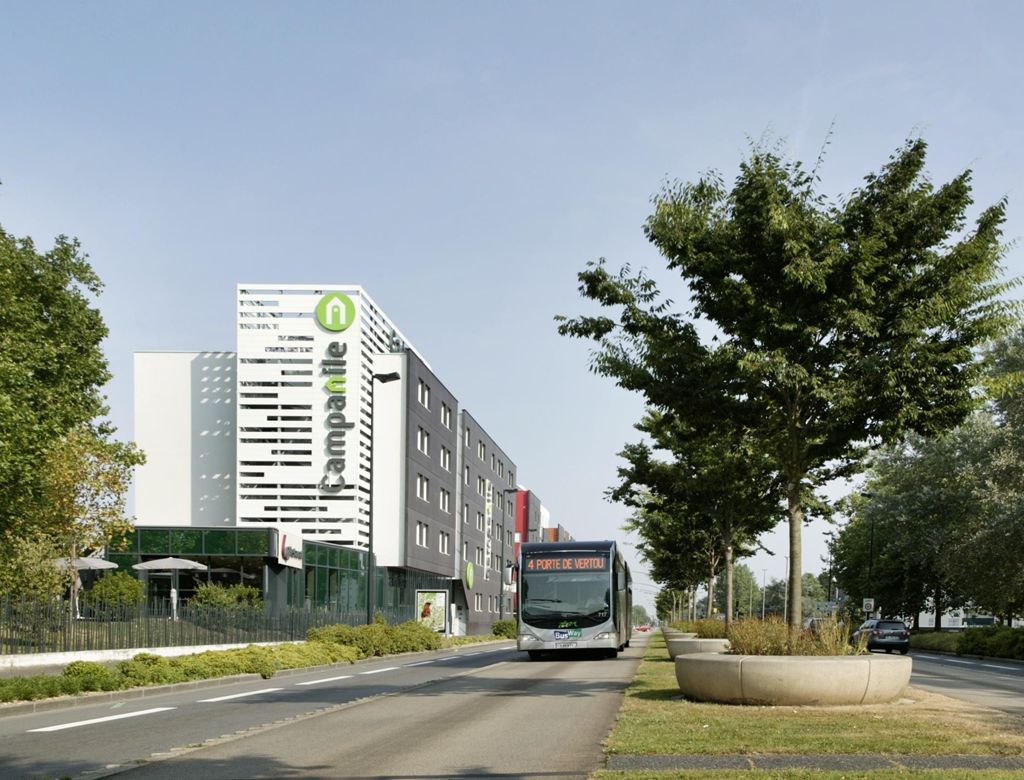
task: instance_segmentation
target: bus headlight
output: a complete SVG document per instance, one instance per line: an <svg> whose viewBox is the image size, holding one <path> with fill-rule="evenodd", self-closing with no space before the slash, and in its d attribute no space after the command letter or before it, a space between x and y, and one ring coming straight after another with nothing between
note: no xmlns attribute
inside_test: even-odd
<svg viewBox="0 0 1024 780"><path fill-rule="evenodd" d="M531 642L538 642L543 641L538 637L529 631L523 630L519 635L519 641L524 643Z"/></svg>
<svg viewBox="0 0 1024 780"><path fill-rule="evenodd" d="M615 632L602 632L595 635L594 640L614 640L618 638Z"/></svg>

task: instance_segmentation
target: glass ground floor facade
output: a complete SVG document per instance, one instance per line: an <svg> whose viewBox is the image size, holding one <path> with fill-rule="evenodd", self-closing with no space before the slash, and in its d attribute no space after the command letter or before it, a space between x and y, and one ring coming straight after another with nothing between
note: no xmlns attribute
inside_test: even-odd
<svg viewBox="0 0 1024 780"><path fill-rule="evenodd" d="M303 541L302 568L282 565L276 554L276 532L269 529L214 529L145 527L114 541L106 557L124 571L146 582L146 599L154 604L169 600L171 585L176 582L178 598L187 602L201 583L214 582L224 585L243 584L259 589L271 609L300 608L319 609L338 614L340 621L355 624L366 622L369 566L366 552L325 542ZM374 570L374 605L392 624L416 618L416 590L452 591L452 580L435 574L402 568L379 568ZM139 572L131 567L135 564L169 557L195 561L207 567L205 571L177 570Z"/></svg>

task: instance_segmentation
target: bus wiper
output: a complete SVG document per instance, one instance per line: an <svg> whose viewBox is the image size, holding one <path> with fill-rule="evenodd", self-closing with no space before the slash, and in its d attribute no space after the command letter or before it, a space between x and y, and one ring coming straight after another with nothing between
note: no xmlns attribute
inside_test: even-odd
<svg viewBox="0 0 1024 780"><path fill-rule="evenodd" d="M534 602L543 602L558 603L562 603L561 599L536 598L530 597L529 601Z"/></svg>

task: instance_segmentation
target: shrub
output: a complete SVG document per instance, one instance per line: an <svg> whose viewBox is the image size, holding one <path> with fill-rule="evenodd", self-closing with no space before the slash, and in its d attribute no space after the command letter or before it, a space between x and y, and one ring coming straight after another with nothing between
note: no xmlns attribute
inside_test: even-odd
<svg viewBox="0 0 1024 780"><path fill-rule="evenodd" d="M912 649L923 650L932 650L953 653L957 652L959 633L948 631L934 631L929 630L912 632L910 640Z"/></svg>
<svg viewBox="0 0 1024 780"><path fill-rule="evenodd" d="M77 693L81 691L108 691L117 690L122 687L122 679L118 674L100 663L83 661L76 661L67 665L62 672L62 685L67 693Z"/></svg>
<svg viewBox="0 0 1024 780"><path fill-rule="evenodd" d="M512 639L516 638L517 632L517 624L515 620L507 619L495 621L492 627L492 633L495 637Z"/></svg>
<svg viewBox="0 0 1024 780"><path fill-rule="evenodd" d="M345 625L337 625L315 628L307 632L307 640L317 642L325 642L350 646L358 649L362 658L431 649L437 649L443 646L443 638L428 627L412 620L397 626L390 626L381 618L368 625L354 627Z"/></svg>
<svg viewBox="0 0 1024 780"><path fill-rule="evenodd" d="M190 605L198 607L219 607L223 608L242 607L258 607L263 605L262 593L257 587L241 584L234 584L226 586L216 582L198 583L195 593L189 601Z"/></svg>
<svg viewBox="0 0 1024 780"><path fill-rule="evenodd" d="M697 633L698 638L726 638L725 626L724 622L720 620L712 618L707 618L693 622L691 630Z"/></svg>
<svg viewBox="0 0 1024 780"><path fill-rule="evenodd" d="M959 636L957 644L957 653L964 655L976 655L1024 660L1024 630L1001 626L987 626L978 628L970 628L963 631Z"/></svg>
<svg viewBox="0 0 1024 780"><path fill-rule="evenodd" d="M104 573L83 596L85 603L90 606L117 607L135 607L143 601L145 588L144 583L125 572Z"/></svg>
<svg viewBox="0 0 1024 780"><path fill-rule="evenodd" d="M746 618L732 623L729 628L730 653L748 655L843 655L859 652L849 645L849 628L833 619L820 622L817 634L805 631L792 635L787 623L775 615L763 621L753 618Z"/></svg>

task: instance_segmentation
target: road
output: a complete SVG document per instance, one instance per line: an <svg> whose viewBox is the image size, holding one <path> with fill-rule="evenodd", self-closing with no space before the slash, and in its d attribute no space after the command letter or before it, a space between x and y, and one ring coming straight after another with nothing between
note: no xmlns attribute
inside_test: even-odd
<svg viewBox="0 0 1024 780"><path fill-rule="evenodd" d="M648 639L640 633L615 661L581 657L530 662L509 643L408 655L257 680L186 689L153 696L0 719L0 777L98 777L117 771L123 778L392 777L463 777L584 778L602 763L601 742L612 726L625 687L632 681Z"/></svg>
<svg viewBox="0 0 1024 780"><path fill-rule="evenodd" d="M1024 664L1008 661L965 658L942 654L914 651L911 685L1017 715L1024 715Z"/></svg>

